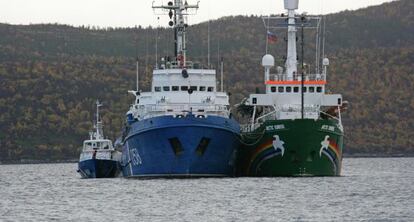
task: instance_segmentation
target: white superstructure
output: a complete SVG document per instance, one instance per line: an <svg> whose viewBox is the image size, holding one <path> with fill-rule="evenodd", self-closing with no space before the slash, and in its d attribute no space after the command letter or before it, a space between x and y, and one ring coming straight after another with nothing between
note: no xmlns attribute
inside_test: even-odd
<svg viewBox="0 0 414 222"><path fill-rule="evenodd" d="M97 101L96 104L96 112L97 110L96 121L94 127L96 131L94 132L89 132L90 139L83 141L83 149L80 156L80 161L92 159L105 160L114 160L119 161L120 157L120 152L115 150L111 140L104 138L103 129L103 125L99 115L99 108L103 105Z"/></svg>
<svg viewBox="0 0 414 222"><path fill-rule="evenodd" d="M286 120L287 119L318 119L323 115L327 115L331 118L336 118L341 126L340 108L343 104L342 97L340 94L326 94L327 72L327 68L330 60L326 58L320 59L320 31L321 17L297 16L294 11L298 8L298 0L284 0L286 10L287 8L287 16L262 18L267 29L287 29L287 53L285 67L277 67L274 71L275 59L271 54L266 54L262 60L262 65L265 70L265 76L266 94L251 94L245 104L254 106L254 112L249 129L254 129L257 124L265 120L270 119ZM314 29L317 34L316 43L317 50L316 55L315 73L311 73L305 66L298 69L297 36L298 31L302 34L304 29ZM256 118L256 111L259 106L264 108L264 112L261 116ZM336 115L327 112L331 107L335 108ZM320 64L324 68L320 71Z"/></svg>
<svg viewBox="0 0 414 222"><path fill-rule="evenodd" d="M197 9L199 5L189 5L187 1L175 0L174 2L170 1L167 5L153 6L155 10L161 10L169 15L172 20L169 24L174 27L175 35L175 57L171 59L165 57L161 59L161 64L156 66L153 72L151 91L147 92L141 92L140 90L128 91L136 97L127 114L128 116L128 121L138 121L154 117L170 115L179 118L191 113L200 118L204 118L208 115L213 115L227 117L230 115L228 108L229 104L229 98L226 92L219 92L217 86L216 71L211 69L205 69L201 66L188 60L186 54L186 30L188 26L185 17L188 14L187 9Z"/></svg>

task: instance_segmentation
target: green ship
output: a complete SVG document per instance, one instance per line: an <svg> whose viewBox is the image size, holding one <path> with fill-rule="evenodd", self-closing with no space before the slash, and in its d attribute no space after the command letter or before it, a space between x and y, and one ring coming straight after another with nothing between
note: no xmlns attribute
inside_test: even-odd
<svg viewBox="0 0 414 222"><path fill-rule="evenodd" d="M322 18L295 14L295 10L298 9L298 0L283 0L288 13L279 17L267 17L263 18L268 37L266 46L275 40L275 34L280 29L287 30L287 55L284 62L284 68L278 65L276 74L272 74L271 70L275 65L275 59L272 55L266 54L261 61L265 71L264 80L267 92L263 94L252 94L239 106L239 110L251 110L251 117L248 123L242 129L242 136L243 146L239 149L237 159L238 169L237 176L267 177L288 176L339 176L341 172L344 133L341 118L341 114L347 103L342 101L342 96L338 94L326 94L327 74L327 69L329 65L329 59L323 56L323 38L321 24ZM304 63L304 34L306 29L314 29L306 33L314 33L316 41L311 40L315 45L314 75ZM298 39L296 33L301 30L301 44L302 48L301 61L302 67L298 70L298 60L296 46Z"/></svg>

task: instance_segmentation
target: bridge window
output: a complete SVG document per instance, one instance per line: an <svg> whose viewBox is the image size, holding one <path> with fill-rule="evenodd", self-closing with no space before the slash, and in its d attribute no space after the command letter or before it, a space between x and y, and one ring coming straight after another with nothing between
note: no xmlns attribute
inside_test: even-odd
<svg viewBox="0 0 414 222"><path fill-rule="evenodd" d="M179 86L172 86L172 91L179 91Z"/></svg>
<svg viewBox="0 0 414 222"><path fill-rule="evenodd" d="M286 92L288 93L292 92L292 87L288 86L290 87L286 87Z"/></svg>
<svg viewBox="0 0 414 222"><path fill-rule="evenodd" d="M276 91L276 87L271 87L271 92L275 93Z"/></svg>
<svg viewBox="0 0 414 222"><path fill-rule="evenodd" d="M305 94L307 91L307 87L303 87L302 89Z"/></svg>
<svg viewBox="0 0 414 222"><path fill-rule="evenodd" d="M195 86L190 86L190 89L193 91L197 91L197 88L199 87Z"/></svg>
<svg viewBox="0 0 414 222"><path fill-rule="evenodd" d="M322 87L317 87L317 92L320 93L322 92Z"/></svg>
<svg viewBox="0 0 414 222"><path fill-rule="evenodd" d="M294 87L294 89L293 89L295 93L298 93L299 91L299 87Z"/></svg>
<svg viewBox="0 0 414 222"><path fill-rule="evenodd" d="M154 91L157 92L161 92L161 87L156 86L155 88L154 86Z"/></svg>
<svg viewBox="0 0 414 222"><path fill-rule="evenodd" d="M164 86L163 89L163 91L170 91L170 87L168 86Z"/></svg>
<svg viewBox="0 0 414 222"><path fill-rule="evenodd" d="M209 92L213 92L214 91L214 87L208 87L207 91Z"/></svg>
<svg viewBox="0 0 414 222"><path fill-rule="evenodd" d="M278 87L278 91L279 93L283 93L284 91L284 87Z"/></svg>
<svg viewBox="0 0 414 222"><path fill-rule="evenodd" d="M206 87L204 86L200 86L199 89L199 91L206 91Z"/></svg>
<svg viewBox="0 0 414 222"><path fill-rule="evenodd" d="M188 91L188 86L181 86L181 91Z"/></svg>
<svg viewBox="0 0 414 222"><path fill-rule="evenodd" d="M309 87L309 93L314 93L315 91L315 87Z"/></svg>

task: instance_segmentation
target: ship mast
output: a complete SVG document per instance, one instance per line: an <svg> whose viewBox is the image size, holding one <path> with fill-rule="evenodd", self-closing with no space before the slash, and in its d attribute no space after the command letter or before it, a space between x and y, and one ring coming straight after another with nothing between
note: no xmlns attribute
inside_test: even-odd
<svg viewBox="0 0 414 222"><path fill-rule="evenodd" d="M189 25L185 23L185 17L188 9L198 9L199 7L198 3L195 5L189 5L186 0L184 2L181 0L175 0L173 1L169 1L167 5L156 6L152 6L153 9L163 9L169 11L168 14L171 20L169 23L170 26L173 26L175 35L175 54L176 60L178 64L181 68L185 67L186 61L186 29Z"/></svg>
<svg viewBox="0 0 414 222"><path fill-rule="evenodd" d="M101 119L100 121L99 111L99 107L103 106L102 103L98 102L100 101L98 99L96 102L96 112L97 110L96 119L96 123L95 127L96 131L95 135L95 139L104 139L103 136L104 138L103 131L103 125Z"/></svg>
<svg viewBox="0 0 414 222"><path fill-rule="evenodd" d="M286 65L285 63L286 69L287 79L289 80L293 80L294 73L295 74L297 74L297 59L296 38L296 34L297 30L296 27L295 14L295 10L298 9L298 4L299 0L284 0L284 6L288 11L288 39L287 56Z"/></svg>

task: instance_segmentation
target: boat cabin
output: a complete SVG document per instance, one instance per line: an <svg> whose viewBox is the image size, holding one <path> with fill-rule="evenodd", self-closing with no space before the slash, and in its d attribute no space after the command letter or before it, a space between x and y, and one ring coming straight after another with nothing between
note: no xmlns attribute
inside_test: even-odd
<svg viewBox="0 0 414 222"><path fill-rule="evenodd" d="M83 149L84 151L101 150L113 150L113 146L111 141L109 140L86 140L85 142L84 140Z"/></svg>

